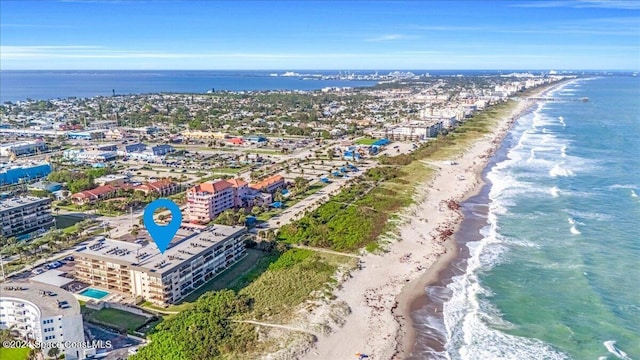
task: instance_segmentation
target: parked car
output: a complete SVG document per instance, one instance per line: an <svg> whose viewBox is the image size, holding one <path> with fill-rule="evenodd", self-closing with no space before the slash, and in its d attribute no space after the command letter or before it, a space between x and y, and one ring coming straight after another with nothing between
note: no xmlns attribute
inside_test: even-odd
<svg viewBox="0 0 640 360"><path fill-rule="evenodd" d="M74 261L74 257L72 256L68 256L64 258L64 260L69 261Z"/></svg>

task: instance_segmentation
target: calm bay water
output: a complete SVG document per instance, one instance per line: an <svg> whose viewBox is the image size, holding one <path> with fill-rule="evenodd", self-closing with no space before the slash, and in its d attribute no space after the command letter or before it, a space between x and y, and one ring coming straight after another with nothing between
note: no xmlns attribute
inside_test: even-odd
<svg viewBox="0 0 640 360"><path fill-rule="evenodd" d="M183 93L204 93L212 89L234 91L285 90L314 90L326 87L358 87L375 85L376 81L322 80L302 80L296 77L269 76L271 72L259 71L1 71L0 76L0 102L27 100L25 99L43 100L56 98L79 97L108 96L115 90L116 94L138 94L168 92ZM315 71L314 74L337 74L337 71ZM282 71L272 72L282 75Z"/></svg>
<svg viewBox="0 0 640 360"><path fill-rule="evenodd" d="M640 359L640 198L640 79L629 77L610 77L575 81L556 91L553 96L570 100L587 96L590 102L569 101L544 103L520 119L485 173L489 183L484 193L465 203L465 215L477 232L479 219L486 224L475 239L459 239L465 256L452 264L450 279L426 290L430 301L443 303L443 312L420 310L412 316L423 324L417 348L425 357L449 359ZM446 342L445 347L431 346L430 338Z"/></svg>

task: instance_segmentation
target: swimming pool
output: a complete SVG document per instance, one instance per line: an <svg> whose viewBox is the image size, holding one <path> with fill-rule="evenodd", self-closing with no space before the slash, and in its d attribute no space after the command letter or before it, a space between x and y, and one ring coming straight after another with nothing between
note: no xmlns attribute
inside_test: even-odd
<svg viewBox="0 0 640 360"><path fill-rule="evenodd" d="M79 293L79 294L84 296L89 297L96 299L101 299L108 295L110 293L109 292L91 288L88 288Z"/></svg>

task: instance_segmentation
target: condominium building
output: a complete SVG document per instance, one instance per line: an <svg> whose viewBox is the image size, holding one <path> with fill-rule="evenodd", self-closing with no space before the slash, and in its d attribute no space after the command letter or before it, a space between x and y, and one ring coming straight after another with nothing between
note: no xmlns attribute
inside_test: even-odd
<svg viewBox="0 0 640 360"><path fill-rule="evenodd" d="M70 293L56 286L32 282L11 282L3 283L0 293L0 329L12 329L18 332L21 338L41 344L46 355L48 348L54 345L62 345L61 352L67 360L84 359L86 352L95 350L85 348L82 316L80 310L80 306L77 299Z"/></svg>
<svg viewBox="0 0 640 360"><path fill-rule="evenodd" d="M155 193L161 196L167 196L172 195L180 191L180 186L179 184L167 179L163 179L158 181L140 185L134 188L134 191L140 191L147 195L151 193Z"/></svg>
<svg viewBox="0 0 640 360"><path fill-rule="evenodd" d="M372 131L371 135L375 137L383 137L395 140L409 140L413 141L420 140L424 140L431 137L435 137L443 130L443 121L413 121L413 122L395 125L379 130Z"/></svg>
<svg viewBox="0 0 640 360"><path fill-rule="evenodd" d="M284 177L280 175L274 175L263 180L257 183L249 185L251 189L252 188L259 191L263 191L271 194L280 189L286 187L286 183Z"/></svg>
<svg viewBox="0 0 640 360"><path fill-rule="evenodd" d="M81 205L95 202L100 200L107 199L113 197L117 194L117 188L108 184L103 186L99 186L91 190L87 190L76 193L71 196L71 200L74 204Z"/></svg>
<svg viewBox="0 0 640 360"><path fill-rule="evenodd" d="M158 305L164 306L178 301L245 256L246 250L243 241L246 229L242 227L216 225L172 243L162 255L155 244L139 241L135 243L101 238L92 242L86 248L75 253L77 279L98 288L130 294L135 297L141 297Z"/></svg>
<svg viewBox="0 0 640 360"><path fill-rule="evenodd" d="M26 197L14 197L16 198L0 199L0 234L6 237L19 236L37 231L43 231L48 229L55 224L51 212L51 200L48 198Z"/></svg>
<svg viewBox="0 0 640 360"><path fill-rule="evenodd" d="M238 178L235 179L230 179L225 181L231 184L234 192L234 205L238 207L242 207L242 206L246 205L247 199L251 192L248 183Z"/></svg>
<svg viewBox="0 0 640 360"><path fill-rule="evenodd" d="M209 181L195 186L187 190L186 194L187 202L187 213L190 221L209 222L225 210L235 206L234 191L232 184L224 180L218 180L216 181Z"/></svg>

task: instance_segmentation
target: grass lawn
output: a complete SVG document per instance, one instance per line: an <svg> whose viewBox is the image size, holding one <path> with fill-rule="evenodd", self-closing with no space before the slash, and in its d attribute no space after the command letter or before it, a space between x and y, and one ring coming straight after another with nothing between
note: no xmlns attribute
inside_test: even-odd
<svg viewBox="0 0 640 360"><path fill-rule="evenodd" d="M267 221L275 216L276 216L282 213L284 211L281 209L271 209L258 215L256 218L259 221Z"/></svg>
<svg viewBox="0 0 640 360"><path fill-rule="evenodd" d="M65 215L55 215L54 218L56 222L56 228L59 229L64 229L70 227L83 220L81 217Z"/></svg>
<svg viewBox="0 0 640 360"><path fill-rule="evenodd" d="M102 235L107 234L110 230L114 229L112 227L108 227L104 228L100 227L93 230L88 234L93 235Z"/></svg>
<svg viewBox="0 0 640 360"><path fill-rule="evenodd" d="M371 145L377 141L379 140L377 139L360 139L356 141L355 144L362 145Z"/></svg>
<svg viewBox="0 0 640 360"><path fill-rule="evenodd" d="M126 331L130 330L132 331L141 326L147 321L146 317L134 314L120 310L111 308L105 308L97 311L85 308L83 315L88 321L100 324L109 325L119 329L122 331Z"/></svg>
<svg viewBox="0 0 640 360"><path fill-rule="evenodd" d="M30 350L30 348L0 348L0 359L20 360L27 359L27 356Z"/></svg>

